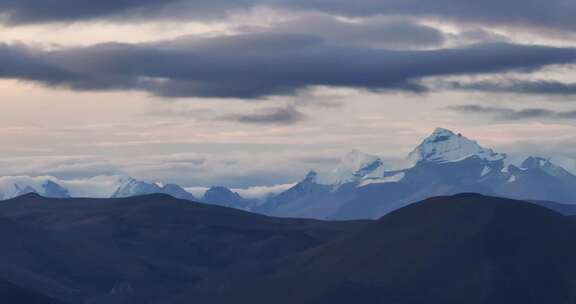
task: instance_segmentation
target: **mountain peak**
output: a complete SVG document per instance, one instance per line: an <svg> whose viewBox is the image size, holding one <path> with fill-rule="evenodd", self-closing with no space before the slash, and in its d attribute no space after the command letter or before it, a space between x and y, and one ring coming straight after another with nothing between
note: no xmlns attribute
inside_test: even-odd
<svg viewBox="0 0 576 304"><path fill-rule="evenodd" d="M419 162L425 162L440 163L453 162L476 156L488 161L498 161L507 158L505 154L496 153L491 149L485 148L481 146L475 141L471 140L460 134L444 128L436 128L434 132L423 141L415 150L410 153L408 157L410 161L415 164Z"/></svg>
<svg viewBox="0 0 576 304"><path fill-rule="evenodd" d="M197 199L193 195L177 184L172 184L162 185L158 183L150 183L138 180L131 177L123 177L118 180L116 190L111 197L116 198L120 198L153 194L166 194L179 199L194 201Z"/></svg>
<svg viewBox="0 0 576 304"><path fill-rule="evenodd" d="M213 186L209 189L208 189L202 198L202 202L206 203L223 206L239 208L244 207L244 199L237 193L226 187L222 186Z"/></svg>
<svg viewBox="0 0 576 304"><path fill-rule="evenodd" d="M552 176L559 177L566 177L568 176L573 177L573 175L568 171L560 166L553 164L551 160L547 158L530 156L521 164L521 168L529 170L541 170Z"/></svg>
<svg viewBox="0 0 576 304"><path fill-rule="evenodd" d="M121 198L134 196L151 194L158 193L163 193L162 189L158 185L139 181L131 177L124 177L118 180L118 186L116 190L112 196L114 198Z"/></svg>
<svg viewBox="0 0 576 304"><path fill-rule="evenodd" d="M441 127L437 128L433 131L432 136L440 137L441 136L452 136L457 135L452 131L451 130L444 128L439 128Z"/></svg>
<svg viewBox="0 0 576 304"><path fill-rule="evenodd" d="M453 138L463 138L462 134L453 132L454 131L444 128L436 128L424 141L429 143L447 141Z"/></svg>
<svg viewBox="0 0 576 304"><path fill-rule="evenodd" d="M70 196L69 191L51 180L47 180L42 184L43 194L44 196L54 198L69 198Z"/></svg>
<svg viewBox="0 0 576 304"><path fill-rule="evenodd" d="M322 178L322 182L328 184L343 184L355 181L357 178L356 174L363 169L368 167L377 162L377 166L381 166L383 161L377 156L362 152L356 149L354 149L341 158L339 165L326 176L327 177Z"/></svg>

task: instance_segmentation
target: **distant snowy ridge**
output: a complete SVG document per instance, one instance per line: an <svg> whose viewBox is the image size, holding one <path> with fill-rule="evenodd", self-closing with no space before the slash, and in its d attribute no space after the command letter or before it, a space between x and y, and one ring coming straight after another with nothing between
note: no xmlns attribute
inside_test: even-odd
<svg viewBox="0 0 576 304"><path fill-rule="evenodd" d="M293 217L306 217L344 220L348 219L377 218L406 205L432 196L456 194L463 192L474 192L490 195L523 199L576 203L576 176L550 159L532 156L525 158L521 164L513 164L506 155L481 146L476 142L447 129L439 128L421 142L407 157L410 163L403 168L387 166L379 157L354 150L343 157L339 165L327 175L329 178L309 174L299 183L284 192L270 198L267 203L258 206L254 211L274 216Z"/></svg>
<svg viewBox="0 0 576 304"><path fill-rule="evenodd" d="M523 199L553 201L565 203L576 203L576 176L562 165L568 164L573 170L575 161L565 157L559 164L553 159L534 156L524 157L520 162L479 144L461 134L439 127L427 137L399 164L393 164L381 157L353 150L342 157L338 165L328 172L318 172L311 170L300 182L285 185L256 187L249 189L232 189L220 186L183 188L179 185L148 182L129 177L108 176L74 181L65 181L50 177L10 177L0 178L0 199L6 199L32 192L51 197L88 196L95 192L100 197L128 197L159 193L163 193L182 199L231 207L269 215L287 217L307 217L325 219L343 219L376 218L406 205L432 196L456 194L462 192L475 192L490 195Z"/></svg>
<svg viewBox="0 0 576 304"><path fill-rule="evenodd" d="M131 177L126 177L119 180L117 188L111 197L116 198L120 198L138 196L144 195L161 193L170 195L176 198L194 201L196 198L189 192L178 185L174 184L162 185L155 183L149 183L137 180Z"/></svg>
<svg viewBox="0 0 576 304"><path fill-rule="evenodd" d="M47 197L58 198L65 198L70 197L69 191L50 179L45 177L37 177L17 176L15 177L0 177L0 200L5 200L20 196L25 194L34 193Z"/></svg>

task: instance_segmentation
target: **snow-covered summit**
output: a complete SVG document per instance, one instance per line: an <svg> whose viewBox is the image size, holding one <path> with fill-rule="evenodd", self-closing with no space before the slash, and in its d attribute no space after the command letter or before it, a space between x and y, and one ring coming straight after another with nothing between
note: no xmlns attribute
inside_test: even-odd
<svg viewBox="0 0 576 304"><path fill-rule="evenodd" d="M118 187L112 196L114 198L121 198L128 197L158 193L162 193L161 187L156 184L139 181L131 177L123 177L118 182Z"/></svg>
<svg viewBox="0 0 576 304"><path fill-rule="evenodd" d="M385 177L396 176L395 172L404 171L421 162L440 163L456 162L474 156L489 162L501 161L507 158L505 154L497 153L490 149L480 146L477 142L443 128L438 128L408 155L407 162L393 168L389 165L385 165L382 158L374 155L367 154L357 150L353 150L344 156L341 160L338 166L327 174L318 176L318 182L322 184L335 186L335 190L341 185L349 183L357 183L360 185L377 181L385 181L389 182L393 180Z"/></svg>
<svg viewBox="0 0 576 304"><path fill-rule="evenodd" d="M364 153L358 150L353 150L346 154L340 161L339 165L325 176L321 177L319 181L324 184L340 185L343 184L357 181L366 175L382 166L382 160L377 156Z"/></svg>
<svg viewBox="0 0 576 304"><path fill-rule="evenodd" d="M111 197L116 198L121 198L145 195L161 193L170 195L176 198L194 201L196 198L179 185L173 184L162 185L157 183L150 183L137 180L131 177L123 177L118 180L116 189Z"/></svg>
<svg viewBox="0 0 576 304"><path fill-rule="evenodd" d="M470 157L475 156L487 161L498 161L506 159L506 154L497 153L490 149L482 147L476 142L465 137L461 134L457 134L447 129L442 128L438 128L428 137L414 150L409 154L408 159L414 164L421 162L443 163L459 161Z"/></svg>
<svg viewBox="0 0 576 304"><path fill-rule="evenodd" d="M56 198L65 198L70 197L69 191L47 177L11 176L13 177L0 177L0 200L4 200L14 198L25 194L34 193L47 197Z"/></svg>

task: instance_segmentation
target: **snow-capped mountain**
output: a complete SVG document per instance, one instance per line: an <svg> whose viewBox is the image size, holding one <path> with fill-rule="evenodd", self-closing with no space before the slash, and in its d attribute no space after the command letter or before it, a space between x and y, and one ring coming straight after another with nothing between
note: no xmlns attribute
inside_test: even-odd
<svg viewBox="0 0 576 304"><path fill-rule="evenodd" d="M101 185L100 192L115 198L137 196L158 193L167 194L177 198L236 208L270 215L286 217L304 217L324 219L347 219L376 218L411 203L434 196L470 192L536 201L553 201L563 203L576 203L576 176L552 159L530 156L520 163L512 164L506 154L496 152L462 135L446 129L437 128L407 155L401 166L391 167L380 157L355 150L345 155L334 169L323 175L311 170L301 182L280 193L268 195L265 199L246 199L236 192L224 187L211 187L199 200L179 185L151 183L128 177L117 179L113 177ZM70 197L70 192L82 195L78 187L86 188L82 183L36 177L0 177L0 201L29 193L36 193L49 197ZM569 163L565 159L562 164Z"/></svg>
<svg viewBox="0 0 576 304"><path fill-rule="evenodd" d="M324 179L309 175L301 182L290 189L271 198L255 211L271 215L291 217L295 216L325 219L344 219L377 218L413 202L422 200L432 196L471 192L522 199L576 203L576 176L550 160L538 157L529 157L520 165L508 164L507 155L482 146L475 141L446 129L438 128L418 145L407 157L411 165L403 169L386 168L380 158L354 151L344 157L340 165L331 172L332 179Z"/></svg>
<svg viewBox="0 0 576 304"><path fill-rule="evenodd" d="M475 141L469 139L460 134L456 134L448 129L438 128L428 137L408 155L408 159L414 164L421 162L433 162L437 163L454 162L459 161L474 156L487 161L499 161L506 158L506 154L496 153L491 149L483 148Z"/></svg>
<svg viewBox="0 0 576 304"><path fill-rule="evenodd" d="M29 177L4 177L0 179L0 200L5 200L31 193L36 193L45 197L58 198L66 198L70 197L69 191L65 188L49 179Z"/></svg>
<svg viewBox="0 0 576 304"><path fill-rule="evenodd" d="M199 201L204 203L229 207L246 210L257 204L257 200L243 198L241 195L225 187L219 186L212 187L205 192L203 196L199 199L179 185L173 184L164 185L137 180L131 177L126 177L119 180L115 191L112 195L111 198L121 198L161 193L170 195L176 198L193 201Z"/></svg>
<svg viewBox="0 0 576 304"><path fill-rule="evenodd" d="M352 150L341 159L339 165L327 174L324 176L317 177L322 183L336 185L340 185L357 181L366 175L380 168L383 168L383 161L377 156L364 153L358 150Z"/></svg>
<svg viewBox="0 0 576 304"><path fill-rule="evenodd" d="M119 180L117 188L111 197L114 198L121 198L144 195L161 193L170 195L176 198L194 201L197 199L193 195L181 187L175 184L161 185L154 183L149 183L142 181L140 181L130 177L126 177Z"/></svg>
<svg viewBox="0 0 576 304"><path fill-rule="evenodd" d="M135 179L130 177L126 177L119 180L118 187L116 191L112 194L111 198L122 198L143 195L158 193L162 193L162 188L158 185L154 183L148 183L143 181L139 181Z"/></svg>
<svg viewBox="0 0 576 304"><path fill-rule="evenodd" d="M279 194L270 197L265 203L258 206L251 211L267 214L275 214L279 216L304 217L316 217L321 218L323 214L330 213L326 210L322 210L322 207L330 207L334 204L321 204L322 201L330 197L333 190L340 186L339 184L335 186L331 185L319 184L318 173L314 171L310 171L303 180L287 190Z"/></svg>

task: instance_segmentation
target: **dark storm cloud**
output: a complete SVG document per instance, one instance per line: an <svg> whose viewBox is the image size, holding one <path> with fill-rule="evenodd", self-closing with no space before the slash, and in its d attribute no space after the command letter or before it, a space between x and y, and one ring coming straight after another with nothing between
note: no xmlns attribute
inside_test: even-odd
<svg viewBox="0 0 576 304"><path fill-rule="evenodd" d="M54 85L65 81L74 79L75 75L48 63L37 53L32 49L22 45L11 45L0 43L0 78L5 78L22 79L42 82L47 84Z"/></svg>
<svg viewBox="0 0 576 304"><path fill-rule="evenodd" d="M498 120L512 120L535 119L548 119L552 120L565 119L576 119L576 110L572 111L556 111L540 108L533 108L517 110L504 107L485 106L477 105L460 105L458 106L453 106L448 108L452 110L463 113L478 114L487 115Z"/></svg>
<svg viewBox="0 0 576 304"><path fill-rule="evenodd" d="M0 0L0 8L9 22L18 23L61 22L82 21L87 19L129 17L145 20L152 18L213 18L220 17L231 10L252 8L257 6L280 7L316 11L348 16L403 15L434 17L461 22L508 25L533 26L571 30L576 26L576 2L569 0L533 0L528 2L524 0L486 0L482 1L472 0L357 0L353 1L345 0L101 0L97 1L89 0Z"/></svg>
<svg viewBox="0 0 576 304"><path fill-rule="evenodd" d="M275 125L289 125L297 123L305 119L307 117L293 106L289 106L285 107L273 108L265 109L255 113L243 114L239 114L227 116L220 119L224 120L233 121L244 123L252 124Z"/></svg>
<svg viewBox="0 0 576 304"><path fill-rule="evenodd" d="M343 20L334 16L322 14L306 14L290 20L265 27L243 27L236 29L245 32L259 32L280 34L301 33L315 35L333 43L341 45L350 45L370 47L402 49L411 48L434 47L443 45L446 40L444 33L433 27L420 24L413 20L408 19L370 18L352 22Z"/></svg>
<svg viewBox="0 0 576 304"><path fill-rule="evenodd" d="M100 19L113 20L122 22L131 21L148 21L156 19L192 18L203 19L219 18L225 15L228 10L253 7L258 1L249 0L127 0L7 0L0 0L0 12L4 17L5 22L12 24L51 23L73 22Z"/></svg>
<svg viewBox="0 0 576 304"><path fill-rule="evenodd" d="M47 85L63 87L75 90L138 90L165 97L213 97L258 98L277 95L289 95L313 86L350 87L377 91L388 90L416 92L426 92L427 88L418 83L422 78L433 76L480 74L510 71L530 72L547 65L572 63L576 61L576 49L527 45L501 44L486 44L460 48L423 51L401 51L334 45L314 36L290 34L253 34L205 39L182 38L177 40L143 44L105 44L54 51L22 51L21 47L4 46L4 52L11 55L10 60L1 60L0 77L34 81Z"/></svg>
<svg viewBox="0 0 576 304"><path fill-rule="evenodd" d="M566 83L558 81L548 80L502 80L500 81L483 81L471 83L466 83L452 82L449 86L450 89L464 90L490 92L501 93L528 94L557 95L576 95L576 83Z"/></svg>

